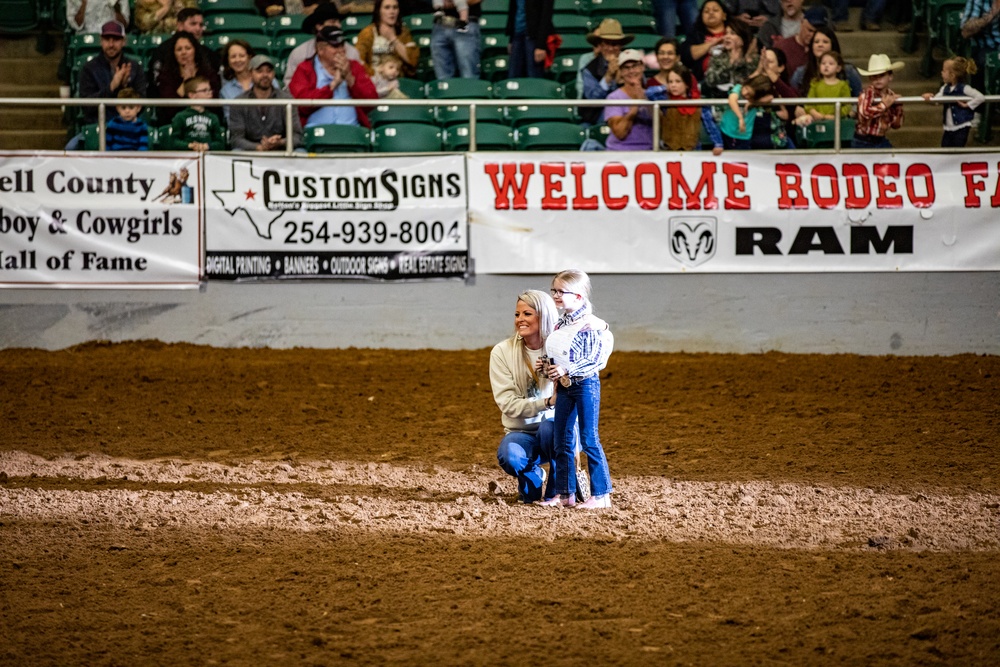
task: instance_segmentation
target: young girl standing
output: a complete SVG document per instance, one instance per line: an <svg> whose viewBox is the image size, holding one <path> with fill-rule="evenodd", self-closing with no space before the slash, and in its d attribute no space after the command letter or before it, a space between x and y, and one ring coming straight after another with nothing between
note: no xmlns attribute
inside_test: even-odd
<svg viewBox="0 0 1000 667"><path fill-rule="evenodd" d="M574 470L574 422L578 420L582 450L587 456L592 495L589 499L577 506L586 509L601 509L611 507L610 495L612 488L608 466L598 433L601 387L599 373L606 365L613 348L613 338L607 323L594 315L590 301L591 285L588 275L581 270L571 269L559 273L553 278L551 293L561 315L555 329L545 342L549 363L540 360L539 369L545 371L551 380L560 382L556 392L554 426L554 456L552 461L557 487L555 496L539 503L546 506L575 506L576 476L570 473Z"/></svg>
<svg viewBox="0 0 1000 667"><path fill-rule="evenodd" d="M837 51L828 51L819 57L819 75L810 82L807 98L817 98L852 97L849 82L839 77L845 64L842 57ZM826 104L812 104L806 105L805 110L815 120L834 120L836 108L834 104ZM847 118L851 109L851 105L841 105L841 115Z"/></svg>
<svg viewBox="0 0 1000 667"><path fill-rule="evenodd" d="M941 143L941 147L965 147L972 125L976 108L984 102L984 95L966 83L968 76L974 75L978 71L974 60L962 57L955 57L944 61L941 74L944 84L936 95L927 92L922 97L928 101L942 102L943 106L943 133ZM972 98L969 102L959 101L944 101L949 97L967 97Z"/></svg>

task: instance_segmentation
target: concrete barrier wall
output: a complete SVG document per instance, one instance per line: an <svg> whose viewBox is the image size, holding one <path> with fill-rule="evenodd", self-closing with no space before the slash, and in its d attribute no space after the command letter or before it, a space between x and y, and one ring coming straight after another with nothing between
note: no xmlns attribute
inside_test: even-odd
<svg viewBox="0 0 1000 667"><path fill-rule="evenodd" d="M201 292L48 290L8 290L0 292L0 347L58 349L94 340L124 341L150 339L225 347L316 348L481 349L510 334L515 297L522 288L548 288L549 276L489 276L479 276L469 284L453 282L387 284L338 282L263 284L208 283ZM595 311L611 323L620 350L752 353L773 350L795 353L836 353L926 355L969 353L1000 354L1000 273L881 273L877 274L593 275Z"/></svg>

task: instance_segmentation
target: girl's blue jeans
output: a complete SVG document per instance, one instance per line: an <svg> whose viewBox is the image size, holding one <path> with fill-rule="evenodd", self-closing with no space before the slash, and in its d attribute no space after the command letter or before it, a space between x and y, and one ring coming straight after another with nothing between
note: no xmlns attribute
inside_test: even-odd
<svg viewBox="0 0 1000 667"><path fill-rule="evenodd" d="M554 448L553 467L556 471L555 491L559 494L574 495L576 490L576 475L571 473L575 470L573 439L575 424L579 423L580 444L582 451L587 455L592 495L597 496L612 492L611 478L605 454L598 435L601 389L600 377L595 373L592 377L573 382L569 387L559 387L556 400L554 426Z"/></svg>

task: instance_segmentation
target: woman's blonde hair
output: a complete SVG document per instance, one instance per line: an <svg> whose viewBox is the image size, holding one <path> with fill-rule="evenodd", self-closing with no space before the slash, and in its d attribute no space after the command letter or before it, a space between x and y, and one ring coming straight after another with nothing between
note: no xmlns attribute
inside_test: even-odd
<svg viewBox="0 0 1000 667"><path fill-rule="evenodd" d="M549 294L539 290L526 290L517 296L517 300L524 303L535 311L538 316L539 331L543 345L545 341L554 329L558 318L558 314L553 300ZM518 335L515 322L514 343L520 353L519 357L523 360L526 373L514 373L514 382L521 396L527 396L529 382L533 381L537 387L540 379L532 364L526 347L522 338Z"/></svg>

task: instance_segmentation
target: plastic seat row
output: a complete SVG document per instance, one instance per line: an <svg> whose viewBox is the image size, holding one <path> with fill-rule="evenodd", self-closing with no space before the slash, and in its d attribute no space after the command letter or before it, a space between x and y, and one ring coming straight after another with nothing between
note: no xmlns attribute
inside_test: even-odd
<svg viewBox="0 0 1000 667"><path fill-rule="evenodd" d="M315 153L415 152L464 151L469 149L471 139L469 125L458 125L443 129L435 125L415 123L382 125L371 130L355 126L325 125L306 128L304 139L307 151ZM577 150L588 136L588 131L573 123L547 122L527 125L516 129L498 125L483 124L476 127L477 150L507 151L512 150Z"/></svg>

